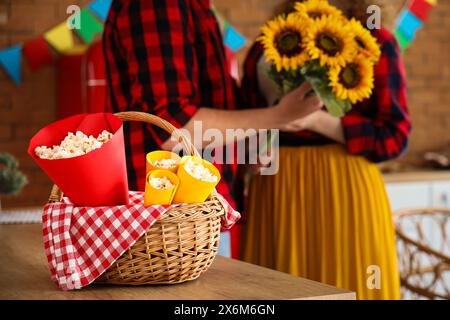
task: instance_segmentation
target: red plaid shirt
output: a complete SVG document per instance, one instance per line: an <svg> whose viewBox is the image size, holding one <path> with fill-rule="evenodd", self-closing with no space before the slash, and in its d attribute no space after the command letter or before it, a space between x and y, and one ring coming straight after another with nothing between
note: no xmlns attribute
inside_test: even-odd
<svg viewBox="0 0 450 320"><path fill-rule="evenodd" d="M411 128L407 105L405 71L396 39L385 28L372 32L381 46L382 54L380 61L375 67L375 88L372 97L354 106L352 110L342 118L347 149L350 154L361 155L374 162L379 162L391 159L400 155L406 148ZM247 100L246 105L253 107L260 107L268 104L259 91L257 72L257 64L263 53L262 47L258 42L251 49L246 60L244 68L245 75L242 83L244 96ZM329 144L334 142L316 133L308 131L302 131L294 133L280 133L280 145L291 146L318 145Z"/></svg>
<svg viewBox="0 0 450 320"><path fill-rule="evenodd" d="M224 109L234 109L236 104L235 98L236 86L229 73L221 34L208 0L132 0L114 0L107 19L103 38L107 69L109 93L108 109L112 112L127 111L144 111L158 116L168 121L177 127L183 127L194 115L200 106ZM170 136L161 129L141 123L124 123L128 172L131 190L143 190L145 183L145 153L159 148ZM217 165L223 178L216 189L233 205L232 187L234 183L236 169L236 165Z"/></svg>

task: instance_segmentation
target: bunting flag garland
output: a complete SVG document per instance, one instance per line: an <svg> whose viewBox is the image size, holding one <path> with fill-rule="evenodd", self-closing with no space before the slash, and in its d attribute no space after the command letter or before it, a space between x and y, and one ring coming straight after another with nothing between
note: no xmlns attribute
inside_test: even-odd
<svg viewBox="0 0 450 320"><path fill-rule="evenodd" d="M72 32L67 26L66 22L62 22L39 37L25 42L23 46L19 44L8 48L0 49L0 64L14 81L17 85L21 83L21 52L25 55L33 72L41 66L51 63L53 61L51 52L49 49L48 44L58 52L63 53L74 48L75 44L73 39ZM427 19L432 8L437 5L437 0L408 0L407 4L400 13L394 33L402 50L409 47L414 39L418 30L422 28ZM103 31L103 22L106 20L112 0L94 0L89 3L87 7L81 10L80 15L81 28L74 30L85 44L91 44L97 35ZM224 39L224 43L226 47L227 55L233 58L232 67L234 77L237 73L236 58L233 54L244 47L247 42L246 38L230 25L223 15L214 8L211 8L219 22Z"/></svg>
<svg viewBox="0 0 450 320"><path fill-rule="evenodd" d="M88 5L90 10L95 13L97 17L103 21L106 21L107 15L112 2L112 0L95 0Z"/></svg>
<svg viewBox="0 0 450 320"><path fill-rule="evenodd" d="M394 32L396 36L400 46L402 50L408 48L414 39L418 30L423 27L424 23L428 18L429 13L434 6L437 5L437 0L409 0L408 4L401 12L397 21L396 28Z"/></svg>
<svg viewBox="0 0 450 320"><path fill-rule="evenodd" d="M409 11L405 11L400 15L399 20L398 29L409 39L413 40L415 37L417 30L422 27L423 24L422 21L417 18L414 14Z"/></svg>
<svg viewBox="0 0 450 320"><path fill-rule="evenodd" d="M240 81L239 72L239 63L237 57L235 53L246 44L247 40L239 33L234 29L230 33L229 29L232 28L230 24L222 14L214 7L212 7L212 11L214 14L219 25L221 33L224 37L225 53L227 61L229 65L229 73L236 81Z"/></svg>
<svg viewBox="0 0 450 320"><path fill-rule="evenodd" d="M24 44L23 48L23 52L26 57L32 71L36 71L40 66L51 64L53 60L52 54L50 49L44 37L40 36L36 38L31 40L30 40Z"/></svg>
<svg viewBox="0 0 450 320"><path fill-rule="evenodd" d="M224 38L224 42L225 46L233 52L236 52L243 48L247 42L247 39L234 28L230 24L220 12L214 7L212 7L212 11L214 14L219 24L222 34Z"/></svg>
<svg viewBox="0 0 450 320"><path fill-rule="evenodd" d="M402 31L398 29L394 31L394 35L396 36L398 42L401 49L403 50L409 47L411 43L411 40L406 37L402 32Z"/></svg>
<svg viewBox="0 0 450 320"><path fill-rule="evenodd" d="M74 29L77 33L85 43L90 44L92 43L96 35L101 33L103 30L103 26L90 12L88 8L83 8L80 13L80 21L81 25L80 29Z"/></svg>
<svg viewBox="0 0 450 320"><path fill-rule="evenodd" d="M244 47L246 43L246 39L238 32L233 27L229 26L228 27L225 31L224 41L227 46L234 52L240 51L239 50L243 47Z"/></svg>
<svg viewBox="0 0 450 320"><path fill-rule="evenodd" d="M408 8L411 13L412 13L418 18L422 21L426 21L428 19L428 15L431 10L434 7L431 3L424 0L419 0L421 1L411 1Z"/></svg>
<svg viewBox="0 0 450 320"><path fill-rule="evenodd" d="M17 45L12 47L0 50L0 63L7 73L18 86L21 82L21 67L20 69L21 61L21 45Z"/></svg>
<svg viewBox="0 0 450 320"><path fill-rule="evenodd" d="M57 52L63 53L71 49L74 45L73 36L66 23L67 22L63 22L58 25L44 34L45 39Z"/></svg>
<svg viewBox="0 0 450 320"><path fill-rule="evenodd" d="M22 50L32 71L36 71L40 67L52 63L53 59L52 48L61 54L77 49L84 50L86 46L76 46L74 40L72 31L76 33L83 42L88 45L94 41L97 35L101 34L104 28L103 24L108 15L112 0L93 0L84 8L80 12L80 29L70 29L65 21L45 32L42 36L26 41L23 45L19 44L8 48L0 49L0 65L18 86L21 82L21 58ZM231 72L234 77L238 78L238 68L237 59L234 53L242 48L248 40L234 28L229 23L217 10L213 8L215 14L219 21L224 39L227 55L230 59L230 66Z"/></svg>

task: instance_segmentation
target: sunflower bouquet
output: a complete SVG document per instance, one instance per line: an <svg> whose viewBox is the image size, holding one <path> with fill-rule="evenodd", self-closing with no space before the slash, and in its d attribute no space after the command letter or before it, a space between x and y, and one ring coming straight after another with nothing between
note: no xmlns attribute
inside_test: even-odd
<svg viewBox="0 0 450 320"><path fill-rule="evenodd" d="M381 53L380 48L376 40L360 22L354 19L347 19L340 10L330 4L325 0L308 0L295 3L295 11L286 15L281 15L270 21L261 29L262 35L257 39L263 44L266 61L272 63L269 72L269 77L278 85L280 97L301 85L305 81L309 82L332 116L340 117L350 110L353 105L371 96L374 84L374 65L378 62Z"/></svg>

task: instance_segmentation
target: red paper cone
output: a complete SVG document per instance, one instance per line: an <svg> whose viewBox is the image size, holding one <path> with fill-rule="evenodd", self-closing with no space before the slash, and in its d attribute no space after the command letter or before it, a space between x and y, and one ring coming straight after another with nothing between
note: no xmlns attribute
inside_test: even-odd
<svg viewBox="0 0 450 320"><path fill-rule="evenodd" d="M122 121L114 115L105 113L97 113L95 114L81 114L58 121L40 130L30 141L28 153L72 202L81 206L111 206L128 204L128 188L123 130ZM69 132L75 133L78 129L87 135L92 135L96 137L104 130L114 133L113 138L101 147L84 155L72 158L51 160L38 158L33 151L39 146L51 147L55 145L59 145Z"/></svg>

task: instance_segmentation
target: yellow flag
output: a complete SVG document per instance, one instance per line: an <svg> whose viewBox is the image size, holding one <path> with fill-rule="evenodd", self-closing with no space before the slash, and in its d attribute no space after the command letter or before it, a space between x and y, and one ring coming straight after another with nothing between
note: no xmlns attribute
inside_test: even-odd
<svg viewBox="0 0 450 320"><path fill-rule="evenodd" d="M72 48L74 45L72 33L68 28L66 22L63 22L45 33L44 32L44 37L46 40L53 48L62 53Z"/></svg>
<svg viewBox="0 0 450 320"><path fill-rule="evenodd" d="M437 4L437 0L426 0L426 2L427 2L434 6Z"/></svg>

